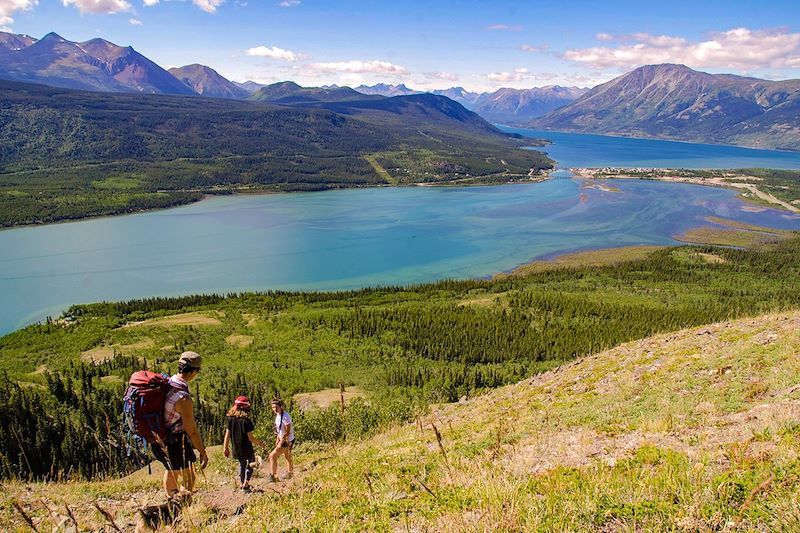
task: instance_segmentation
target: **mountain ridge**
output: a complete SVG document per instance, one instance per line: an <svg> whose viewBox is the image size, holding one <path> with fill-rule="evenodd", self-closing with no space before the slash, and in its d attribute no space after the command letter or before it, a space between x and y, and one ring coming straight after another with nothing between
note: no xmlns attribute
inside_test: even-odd
<svg viewBox="0 0 800 533"><path fill-rule="evenodd" d="M417 91L410 89L403 84L394 85L384 84L377 84L372 86L359 85L355 90L367 94L390 96L418 94L428 93L448 97L480 115L490 122L500 122L517 125L523 125L529 120L543 115L574 100L589 90L577 87L566 87L555 85L525 89L501 88L491 92L472 92L459 87L426 91Z"/></svg>
<svg viewBox="0 0 800 533"><path fill-rule="evenodd" d="M8 48L0 57L0 77L13 81L36 83L80 90L188 95L195 95L195 91L152 61L129 46L123 47L102 39L97 38L81 43L68 40L51 31L40 40L31 40L28 45L13 50ZM6 36L4 42L20 43L19 39Z"/></svg>
<svg viewBox="0 0 800 533"><path fill-rule="evenodd" d="M202 96L233 99L245 99L251 95L250 91L228 80L222 76L215 70L210 67L199 64L192 64L179 67L168 68L168 72L191 88L198 94Z"/></svg>
<svg viewBox="0 0 800 533"><path fill-rule="evenodd" d="M594 88L569 104L527 124L535 128L627 136L635 136L750 146L756 148L800 150L800 80L771 81L729 74L711 74L694 70L684 65L663 64L640 67Z"/></svg>

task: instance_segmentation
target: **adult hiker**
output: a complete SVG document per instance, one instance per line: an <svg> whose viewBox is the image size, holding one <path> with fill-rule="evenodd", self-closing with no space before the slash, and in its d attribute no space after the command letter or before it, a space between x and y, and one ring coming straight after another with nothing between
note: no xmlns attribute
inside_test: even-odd
<svg viewBox="0 0 800 533"><path fill-rule="evenodd" d="M194 467L197 457L194 451L196 449L199 453L202 469L208 465L208 457L194 417L193 404L189 389L189 383L199 375L202 363L202 357L195 352L187 351L181 354L178 363L178 372L170 378L170 389L166 395L164 410L164 419L168 430L164 444L152 446L153 454L166 468L163 480L163 487L168 497L173 499L193 493L196 477ZM183 486L179 489L178 476L182 479Z"/></svg>
<svg viewBox="0 0 800 533"><path fill-rule="evenodd" d="M266 443L260 439L254 436L254 424L249 416L251 408L250 400L245 396L240 396L235 399L234 404L227 413L227 426L224 437L224 454L226 458L231 456L238 461L238 474L241 491L250 492L250 482L253 472L253 464L255 460L255 454L254 445L266 447Z"/></svg>
<svg viewBox="0 0 800 533"><path fill-rule="evenodd" d="M275 447L269 455L271 471L270 478L270 482L274 482L278 481L278 458L282 455L284 456L287 464L287 473L285 479L290 479L293 475L293 464L291 451L293 447L295 436L291 416L285 410L283 399L276 398L271 401L272 409L276 416L275 420L276 436L276 440Z"/></svg>

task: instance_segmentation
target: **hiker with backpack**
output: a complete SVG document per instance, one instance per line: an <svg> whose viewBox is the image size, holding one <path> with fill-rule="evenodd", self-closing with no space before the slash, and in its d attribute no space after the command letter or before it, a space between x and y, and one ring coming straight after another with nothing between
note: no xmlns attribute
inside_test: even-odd
<svg viewBox="0 0 800 533"><path fill-rule="evenodd" d="M178 362L178 372L169 379L169 388L165 396L163 414L166 430L165 438L151 447L154 457L162 463L166 469L163 480L163 487L169 499L176 499L186 492L193 493L196 478L194 464L197 460L195 449L199 452L202 469L208 465L208 456L194 418L193 404L188 384L200 374L202 359L196 352L188 351L182 353ZM178 481L179 475L183 482L183 491L179 488Z"/></svg>
<svg viewBox="0 0 800 533"><path fill-rule="evenodd" d="M188 351L181 354L178 363L178 373L170 377L166 375L146 370L134 372L130 379L123 401L123 426L126 430L128 455L137 461L146 456L147 448L152 449L152 455L164 465L166 469L163 480L164 489L170 499L177 499L193 492L195 482L194 464L197 459L193 449L199 451L202 468L206 468L208 457L196 424L189 387L189 383L199 375L202 361L201 356L195 352ZM178 476L184 481L183 492L178 487Z"/></svg>
<svg viewBox="0 0 800 533"><path fill-rule="evenodd" d="M238 474L241 491L250 492L250 482L253 472L253 464L255 460L255 454L254 445L266 447L266 443L253 435L254 425L249 416L251 407L249 399L245 396L238 396L227 413L227 426L224 437L224 456L238 460Z"/></svg>
<svg viewBox="0 0 800 533"><path fill-rule="evenodd" d="M276 440L275 447L269 455L271 471L270 478L270 482L278 482L278 459L282 454L285 458L287 463L287 473L285 479L289 479L293 477L293 464L291 452L295 440L295 436L291 416L285 410L283 399L276 398L271 401L272 409L276 416L275 420Z"/></svg>

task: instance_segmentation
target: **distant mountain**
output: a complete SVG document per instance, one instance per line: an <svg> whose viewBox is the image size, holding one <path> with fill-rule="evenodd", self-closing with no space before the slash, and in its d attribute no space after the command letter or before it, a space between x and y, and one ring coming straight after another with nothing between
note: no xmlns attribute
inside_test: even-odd
<svg viewBox="0 0 800 533"><path fill-rule="evenodd" d="M588 90L576 87L547 86L538 88L522 89L501 88L493 92L476 93L468 91L461 87L428 91L428 93L447 97L474 111L490 122L499 122L513 124L522 124L572 102ZM423 94L423 91L415 91L402 84L397 85L378 84L371 86L359 86L354 89L364 94L389 96Z"/></svg>
<svg viewBox="0 0 800 533"><path fill-rule="evenodd" d="M488 93L478 93L466 91L463 87L453 87L448 89L431 91L431 93L447 97L462 104L470 110L474 104L482 95Z"/></svg>
<svg viewBox="0 0 800 533"><path fill-rule="evenodd" d="M249 93L252 93L265 86L266 85L249 80L244 82L239 82L233 81L232 83L245 90Z"/></svg>
<svg viewBox="0 0 800 533"><path fill-rule="evenodd" d="M501 88L494 92L481 94L471 106L473 110L491 122L497 122L513 124L520 124L564 106L572 102L589 90L584 88L555 86L547 86L528 89L521 89Z"/></svg>
<svg viewBox="0 0 800 533"><path fill-rule="evenodd" d="M414 94L420 94L420 91L417 91L410 89L403 84L393 85L382 83L371 86L361 85L354 89L362 94L388 96L386 97L397 96L404 96Z"/></svg>
<svg viewBox="0 0 800 533"><path fill-rule="evenodd" d="M122 47L99 38L81 43L71 42L54 33L49 33L39 41L25 36L3 35L4 52L0 54L0 78L9 80L38 83L59 87L97 91L155 93L186 95L196 94L192 89L159 66L130 47Z"/></svg>
<svg viewBox="0 0 800 533"><path fill-rule="evenodd" d="M316 106L323 103L357 100L370 100L382 97L375 95L365 95L348 87L335 87L331 88L317 87L302 87L293 81L285 81L262 87L250 95L249 100L273 103L283 105L306 106Z"/></svg>
<svg viewBox="0 0 800 533"><path fill-rule="evenodd" d="M36 42L36 39L26 35L18 35L6 32L0 32L0 55L4 52L20 50L20 49L25 48Z"/></svg>
<svg viewBox="0 0 800 533"><path fill-rule="evenodd" d="M192 64L181 67L169 69L169 73L190 87L197 93L203 96L233 99L241 99L246 98L250 95L250 91L230 81L222 76L212 68L198 64Z"/></svg>
<svg viewBox="0 0 800 533"><path fill-rule="evenodd" d="M642 137L651 137L701 142L732 144L763 148L800 150L800 80L772 81L726 74L715 75L693 70L683 65L663 64L641 67L592 89L574 102L530 123L536 128Z"/></svg>
<svg viewBox="0 0 800 533"><path fill-rule="evenodd" d="M471 130L483 133L500 134L498 130L478 115L468 110L458 103L446 97L427 93L421 93L389 97L376 94L364 94L348 87L303 87L291 81L286 81L263 87L251 95L249 99L268 103L301 107L315 107L327 109L345 115L354 115L369 122L372 115L379 116L382 126L390 122L397 128L417 127L421 124L436 125L454 120ZM399 119L387 121L387 117L393 117Z"/></svg>

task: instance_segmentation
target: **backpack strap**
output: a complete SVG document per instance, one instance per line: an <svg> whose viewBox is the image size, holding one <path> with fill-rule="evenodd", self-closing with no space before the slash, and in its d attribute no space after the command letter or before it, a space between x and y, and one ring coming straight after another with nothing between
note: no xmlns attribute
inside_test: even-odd
<svg viewBox="0 0 800 533"><path fill-rule="evenodd" d="M186 384L170 378L168 384L171 390L167 391L166 396L166 400L169 401L171 395L180 392L184 393L191 398L191 394L189 389L188 384ZM182 422L182 418L180 418L173 423L167 425L167 433L173 433L174 428ZM174 404L172 408L174 411Z"/></svg>

